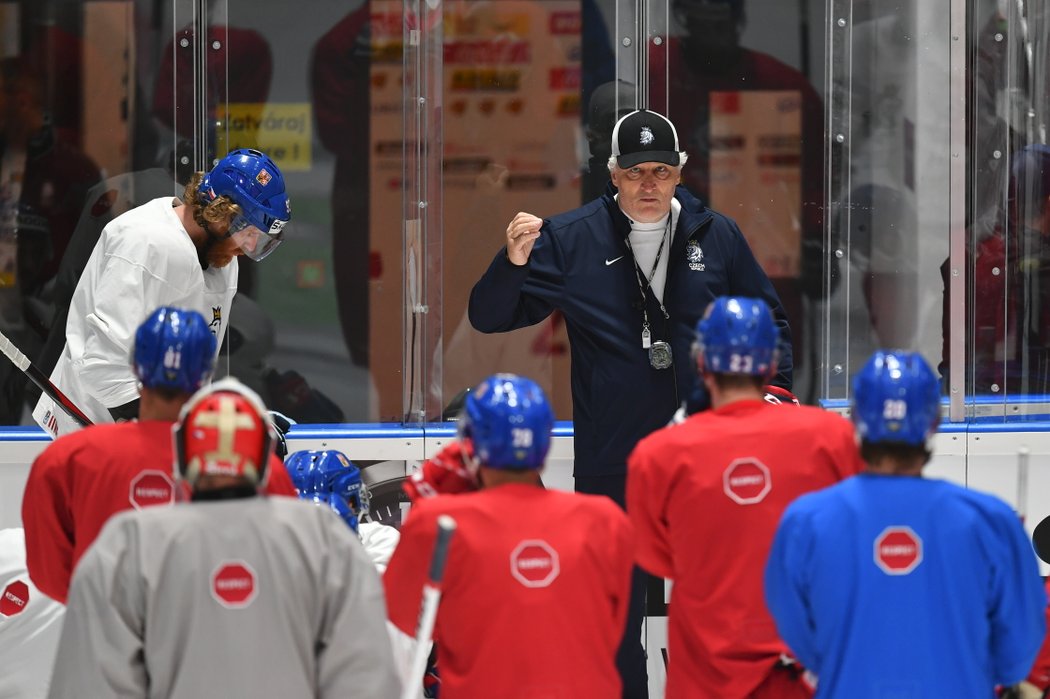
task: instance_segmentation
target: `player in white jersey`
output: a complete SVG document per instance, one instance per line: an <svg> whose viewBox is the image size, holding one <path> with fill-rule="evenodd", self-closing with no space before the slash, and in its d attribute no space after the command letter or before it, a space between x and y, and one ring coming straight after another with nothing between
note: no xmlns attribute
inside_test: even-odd
<svg viewBox="0 0 1050 699"><path fill-rule="evenodd" d="M64 611L64 606L40 592L31 581L26 568L24 531L20 528L0 529L0 656L3 660L3 669L0 673L0 698L41 699L46 696Z"/></svg>
<svg viewBox="0 0 1050 699"><path fill-rule="evenodd" d="M273 161L260 151L246 149L230 152L208 173L196 173L185 187L182 201L169 196L155 199L120 215L105 227L89 258L70 301L65 345L50 378L94 423L136 418L138 410L137 384L127 360L138 323L155 307L172 306L199 311L208 321L212 333L221 340L228 324L230 308L238 283L238 256L245 255L258 262L279 244L291 212L283 177ZM77 429L77 425L48 396L42 395L33 413L34 420L54 437Z"/></svg>
<svg viewBox="0 0 1050 699"><path fill-rule="evenodd" d="M110 520L75 572L52 680L51 697L262 697L375 698L398 697L400 687L385 629L385 603L378 575L356 536L331 510L292 498L269 498L258 495L275 435L259 398L233 379L226 379L202 390L187 404L173 432L176 472L191 487L192 502L122 514Z"/></svg>

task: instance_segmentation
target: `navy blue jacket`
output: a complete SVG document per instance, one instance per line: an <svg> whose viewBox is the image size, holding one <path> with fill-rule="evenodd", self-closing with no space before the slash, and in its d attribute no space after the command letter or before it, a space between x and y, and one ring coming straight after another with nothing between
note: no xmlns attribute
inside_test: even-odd
<svg viewBox="0 0 1050 699"><path fill-rule="evenodd" d="M504 332L541 322L557 309L563 314L571 347L571 377L576 475L581 477L626 474L626 458L640 438L665 425L696 384L691 354L695 325L710 302L720 294L763 298L773 308L783 343L778 376L771 382L790 389L792 368L790 331L784 310L769 279L756 261L741 231L732 220L707 208L683 187L677 187L675 198L683 205L671 246L664 295L669 321L665 319L651 290L645 289L652 339L670 342L673 352L673 368L654 370L641 343L643 312L633 258L626 244L631 225L612 196L616 191L610 184L603 196L581 207L545 220L526 266L512 265L502 248L470 294L469 318L474 328L485 333Z"/></svg>

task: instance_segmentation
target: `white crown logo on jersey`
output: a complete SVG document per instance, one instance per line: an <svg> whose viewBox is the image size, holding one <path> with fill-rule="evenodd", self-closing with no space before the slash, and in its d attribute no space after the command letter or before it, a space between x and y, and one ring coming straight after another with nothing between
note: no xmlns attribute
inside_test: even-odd
<svg viewBox="0 0 1050 699"><path fill-rule="evenodd" d="M655 138L653 133L649 126L642 126L640 133L640 144L644 146L649 145L654 142Z"/></svg>

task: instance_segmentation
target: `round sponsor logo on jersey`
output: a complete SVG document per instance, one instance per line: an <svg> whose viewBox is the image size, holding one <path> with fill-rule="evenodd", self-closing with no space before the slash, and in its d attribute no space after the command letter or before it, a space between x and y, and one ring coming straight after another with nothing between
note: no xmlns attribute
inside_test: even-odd
<svg viewBox="0 0 1050 699"><path fill-rule="evenodd" d="M158 505L171 505L175 499L175 490L174 483L170 476L162 471L152 470L146 470L139 474L131 481L129 496L130 502L135 509Z"/></svg>
<svg viewBox="0 0 1050 699"><path fill-rule="evenodd" d="M7 585L0 597L0 616L9 617L19 614L24 610L29 601L29 589L26 583L20 580L16 580Z"/></svg>
<svg viewBox="0 0 1050 699"><path fill-rule="evenodd" d="M923 548L922 539L908 526L892 526L886 528L876 539L874 543L874 559L877 565L886 573L890 575L906 575L916 569L923 559Z"/></svg>
<svg viewBox="0 0 1050 699"><path fill-rule="evenodd" d="M513 577L526 587L536 588L549 586L557 577L560 571L559 557L555 549L543 540L524 540L517 545L510 556L511 570Z"/></svg>
<svg viewBox="0 0 1050 699"><path fill-rule="evenodd" d="M743 505L755 504L761 502L770 491L772 486L769 469L762 463L756 459L749 457L735 460L726 468L723 474L723 485L725 494L736 503Z"/></svg>
<svg viewBox="0 0 1050 699"><path fill-rule="evenodd" d="M254 599L257 593L257 577L251 566L242 561L231 561L222 564L215 569L211 577L211 588L213 597L225 607L234 609L247 607Z"/></svg>

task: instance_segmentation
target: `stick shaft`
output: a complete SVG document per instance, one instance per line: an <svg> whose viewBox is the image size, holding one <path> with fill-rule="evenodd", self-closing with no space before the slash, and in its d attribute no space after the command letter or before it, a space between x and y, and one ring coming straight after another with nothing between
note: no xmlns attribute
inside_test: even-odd
<svg viewBox="0 0 1050 699"><path fill-rule="evenodd" d="M39 368L32 364L30 360L2 333L0 333L0 351L37 386L52 399L74 420L82 426L90 426L92 422L66 395L59 390Z"/></svg>
<svg viewBox="0 0 1050 699"><path fill-rule="evenodd" d="M409 673L403 684L402 699L414 699L419 696L435 622L441 595L441 585L447 560L450 542L456 526L455 520L446 515L440 515L437 523L438 533L431 559L428 579L423 588L423 598Z"/></svg>

